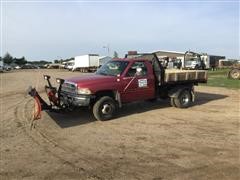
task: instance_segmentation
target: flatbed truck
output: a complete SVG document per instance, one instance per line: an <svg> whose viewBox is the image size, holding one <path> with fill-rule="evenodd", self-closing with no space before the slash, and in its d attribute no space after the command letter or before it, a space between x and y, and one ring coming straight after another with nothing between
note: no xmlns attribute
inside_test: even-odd
<svg viewBox="0 0 240 180"><path fill-rule="evenodd" d="M126 58L122 59L114 59L104 64L96 73L89 75L75 77L67 79L56 79L59 84L59 88L52 87L50 80L50 76L45 75L44 79L48 81L48 85L45 88L51 104L48 104L42 99L34 88L30 88L29 94L38 100L39 107L39 111L44 110L51 110L55 109L62 110L78 108L85 106L89 106L92 110L94 117L98 120L108 120L113 118L116 113L124 104L139 101L152 100L160 98L169 98L172 106L179 108L186 108L190 106L194 100L194 86L200 83L207 83L207 71L203 70L167 70L162 67L156 55L151 56L153 57L147 59L135 58L130 59Z"/></svg>

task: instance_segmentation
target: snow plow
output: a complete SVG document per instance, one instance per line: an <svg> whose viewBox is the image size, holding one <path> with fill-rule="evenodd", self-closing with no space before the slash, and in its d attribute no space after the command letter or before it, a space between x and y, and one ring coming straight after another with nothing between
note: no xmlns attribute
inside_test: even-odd
<svg viewBox="0 0 240 180"><path fill-rule="evenodd" d="M35 105L32 119L33 121L41 118L41 111L48 110L57 112L61 110L66 109L66 107L62 106L59 99L61 88L62 85L64 81L65 80L57 78L56 80L59 84L59 87L57 88L52 86L51 82L50 81L50 76L46 75L44 75L44 79L47 81L48 85L45 86L45 91L49 100L50 104L47 103L39 94L36 89L30 86L28 90L28 94L32 97L33 97L35 101Z"/></svg>

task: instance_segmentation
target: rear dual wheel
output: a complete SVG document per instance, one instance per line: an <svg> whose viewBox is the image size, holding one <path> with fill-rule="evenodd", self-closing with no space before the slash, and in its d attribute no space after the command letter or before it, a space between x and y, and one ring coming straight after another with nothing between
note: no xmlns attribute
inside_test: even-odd
<svg viewBox="0 0 240 180"><path fill-rule="evenodd" d="M186 89L184 90L182 90L177 97L172 97L171 100L171 104L173 107L182 108L186 108L190 106L192 101L191 91Z"/></svg>

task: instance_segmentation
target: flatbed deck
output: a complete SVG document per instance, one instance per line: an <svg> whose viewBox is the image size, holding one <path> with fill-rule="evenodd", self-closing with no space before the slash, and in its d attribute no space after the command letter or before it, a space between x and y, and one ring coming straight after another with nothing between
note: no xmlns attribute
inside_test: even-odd
<svg viewBox="0 0 240 180"><path fill-rule="evenodd" d="M202 82L206 82L207 80L207 71L205 70L188 70L170 69L166 69L165 71L164 82L167 83L182 81L191 81Z"/></svg>

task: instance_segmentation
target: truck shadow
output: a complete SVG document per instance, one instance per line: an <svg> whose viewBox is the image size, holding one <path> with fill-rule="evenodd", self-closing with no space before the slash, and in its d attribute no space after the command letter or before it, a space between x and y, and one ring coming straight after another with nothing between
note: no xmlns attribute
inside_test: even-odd
<svg viewBox="0 0 240 180"><path fill-rule="evenodd" d="M47 113L51 118L53 120L62 128L66 128L85 124L92 123L96 122L95 118L93 117L92 112L89 108L82 108L72 112L58 113L51 112L47 112ZM142 113L153 110L166 108L171 107L169 98L164 100L159 100L151 102L149 101L140 102L136 102L124 105L121 109L119 109L117 113L116 118L120 118L134 114ZM206 93L198 92L196 92L196 99L192 106L195 106L202 105L210 102L226 98L227 97L229 97L225 95ZM117 119L111 119L113 120L109 120L109 121L113 121Z"/></svg>
<svg viewBox="0 0 240 180"><path fill-rule="evenodd" d="M196 92L195 95L195 103L194 101L193 106L198 105L206 104L206 103L217 100L223 99L228 97L229 96L218 94L206 93L200 92Z"/></svg>
<svg viewBox="0 0 240 180"><path fill-rule="evenodd" d="M124 106L123 107L118 114L117 117L122 117L130 115L135 113L144 113L144 112L153 110L166 108L168 107L172 107L170 104L170 99L166 99L164 100L158 100L154 102L147 102L149 101L138 103L134 103L128 104ZM204 93L200 92L196 92L195 97L195 101L192 105L192 106L196 106L201 105L208 103L212 101L223 99L227 97L229 96L227 96L218 94Z"/></svg>
<svg viewBox="0 0 240 180"><path fill-rule="evenodd" d="M71 112L63 112L59 113L47 111L46 112L51 119L52 120L54 120L56 124L60 126L62 128L67 128L69 127L81 125L95 122L96 121L92 114L91 110L87 107L83 107L83 108L75 110Z"/></svg>

